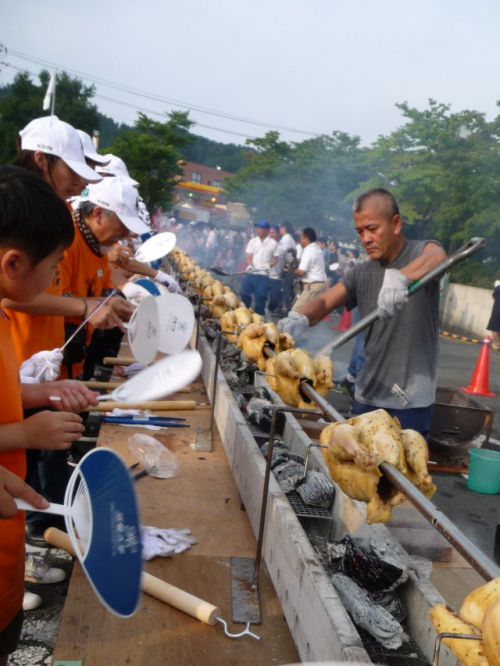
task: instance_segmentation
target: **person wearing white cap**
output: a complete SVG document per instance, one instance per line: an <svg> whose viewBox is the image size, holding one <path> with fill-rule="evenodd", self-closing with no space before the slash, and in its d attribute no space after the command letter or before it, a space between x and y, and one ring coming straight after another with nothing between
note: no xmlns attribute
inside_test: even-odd
<svg viewBox="0 0 500 666"><path fill-rule="evenodd" d="M131 178L127 167L124 161L119 157L110 153L103 156L107 161L106 164L95 166L100 175L104 177L115 176L127 177L132 181L135 187L139 186L139 182Z"/></svg>
<svg viewBox="0 0 500 666"><path fill-rule="evenodd" d="M86 164L81 139L73 127L55 117L48 116L32 120L20 133L19 151L16 164L36 173L51 186L59 197L65 201L68 197L78 195L87 183L101 181L101 177ZM47 371L38 377L39 369L35 373L39 381L56 379L62 358L59 348L64 345L64 316L84 318L99 306L101 301L62 297L58 275L54 284L28 304L4 300L2 305L8 309L11 322L12 335L18 356L21 363L41 353L40 350L51 350L47 362ZM92 323L96 328L109 328L121 325L121 321L111 307L105 306L96 313Z"/></svg>
<svg viewBox="0 0 500 666"><path fill-rule="evenodd" d="M148 230L138 215L138 194L128 178L111 177L89 186L80 201L78 209L73 212L73 219L75 227L75 240L65 254L60 266L60 281L63 294L81 298L105 296L113 287L108 259L101 249L129 236L130 233L141 234ZM79 376L82 366L77 366L83 359L85 352L85 331L82 335L83 345L77 342L72 349L82 351L78 358L70 347L66 348L65 361L71 367L71 376ZM129 318L133 309L125 299L117 298L116 311L125 318ZM68 338L79 324L79 320L66 319L66 337Z"/></svg>
<svg viewBox="0 0 500 666"><path fill-rule="evenodd" d="M60 120L55 116L47 116L31 121L20 133L20 153L16 161L17 165L36 172L53 187L57 194L63 199L78 195L87 183L100 181L103 177L87 165L83 151L81 139L77 132L71 125Z"/></svg>
<svg viewBox="0 0 500 666"><path fill-rule="evenodd" d="M107 165L111 158L98 153L89 134L79 129L76 130L80 137L85 158L88 165L93 168L95 167Z"/></svg>

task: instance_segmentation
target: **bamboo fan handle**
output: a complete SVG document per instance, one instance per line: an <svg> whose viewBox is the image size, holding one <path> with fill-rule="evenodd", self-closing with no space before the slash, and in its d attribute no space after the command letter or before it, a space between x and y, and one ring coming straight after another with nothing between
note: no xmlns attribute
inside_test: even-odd
<svg viewBox="0 0 500 666"><path fill-rule="evenodd" d="M45 509L39 509L34 507L25 501L20 499L15 499L15 502L19 510L32 511L57 515L66 516L70 515L71 511L67 509L64 505L55 503L49 503L49 506Z"/></svg>
<svg viewBox="0 0 500 666"><path fill-rule="evenodd" d="M95 406L91 406L81 411L88 412L105 412L110 411L116 408L123 409L148 409L152 411L194 410L198 406L195 400L181 400L163 401L159 400L157 401L129 402L123 402L105 401Z"/></svg>
<svg viewBox="0 0 500 666"><path fill-rule="evenodd" d="M100 390L103 389L114 389L120 387L124 382L111 382L101 381L89 380L81 382L88 388Z"/></svg>
<svg viewBox="0 0 500 666"><path fill-rule="evenodd" d="M211 625L217 624L217 617L221 614L219 608L187 592L143 571L141 582L141 587L142 591L184 612L201 621ZM65 550L72 555L76 556L68 535L64 532L56 528L48 528L44 533L44 538L46 542L55 547Z"/></svg>
<svg viewBox="0 0 500 666"><path fill-rule="evenodd" d="M138 362L135 358L131 357L103 357L103 365L114 366L122 366L131 365Z"/></svg>

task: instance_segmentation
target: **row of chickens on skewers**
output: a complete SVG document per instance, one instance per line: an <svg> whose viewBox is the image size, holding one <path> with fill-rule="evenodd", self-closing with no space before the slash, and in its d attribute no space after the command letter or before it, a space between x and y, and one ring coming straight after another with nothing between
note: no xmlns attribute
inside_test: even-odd
<svg viewBox="0 0 500 666"><path fill-rule="evenodd" d="M320 443L326 447L322 451L332 478L350 498L367 503L367 523L387 522L390 518L392 509L407 498L389 483L384 482L379 466L383 461L392 464L406 476L428 498L437 490L428 471L428 448L425 439L416 431L401 428L399 421L384 410L379 409L341 422L326 425L320 436ZM229 342L242 349L247 359L265 373L268 384L277 392L285 404L300 408L313 407L300 393L300 382L306 380L324 398L333 387L333 365L330 359L324 356L311 357L309 353L295 346L293 338L288 334L280 333L274 323L266 323L261 316L246 307L228 286L215 279L182 251L176 250L170 255L181 276L201 298L213 317L219 321L221 330ZM436 631L477 635L477 642L446 638L445 642L459 660L467 666L500 666L500 579L495 579L469 593L457 615L442 603L431 609L430 615ZM264 352L265 346L275 353L269 356Z"/></svg>
<svg viewBox="0 0 500 666"><path fill-rule="evenodd" d="M391 463L416 485L427 497L431 497L436 489L428 472L428 448L425 439L415 431L402 429L397 419L391 417L385 410L379 410L354 417L344 422L328 424L321 433L320 443L328 447L322 450L331 476L348 496L367 503L367 523L384 522L390 519L392 508L405 501L405 496L388 483L381 483L382 475L378 466L383 462ZM172 257L182 278L198 293L213 317L219 320L221 329L228 340L242 349L247 359L265 373L267 381L287 405L300 408L314 407L300 393L300 383L305 380L324 398L333 387L333 364L327 356L312 357L308 352L294 345L293 338L288 334L280 333L274 323L266 323L262 317L243 305L230 288L214 278L183 252L176 250ZM264 351L266 347L275 353L269 357Z"/></svg>

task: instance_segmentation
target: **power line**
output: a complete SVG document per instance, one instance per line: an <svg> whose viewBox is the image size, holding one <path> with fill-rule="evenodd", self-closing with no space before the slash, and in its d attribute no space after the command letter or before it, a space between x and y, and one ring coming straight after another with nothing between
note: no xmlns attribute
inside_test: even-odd
<svg viewBox="0 0 500 666"><path fill-rule="evenodd" d="M61 71L66 71L71 72L89 81L113 88L123 92L159 102L173 105L193 111L248 124L300 134L315 137L319 134L285 126L275 125L274 123L270 123L235 115L201 106L170 98L158 96L152 93L121 84L116 83L99 77L91 76L79 70L68 67L64 67L13 49L8 49L8 52L16 57L40 65Z"/></svg>
<svg viewBox="0 0 500 666"><path fill-rule="evenodd" d="M105 96L96 93L93 97L114 103L126 107L135 109L135 110L165 118L165 113L143 107ZM211 130L251 139L256 137L239 132L202 124L193 120L193 124L198 127ZM8 62L2 61L0 65L6 66L21 72L24 71L33 76L37 76L36 73Z"/></svg>

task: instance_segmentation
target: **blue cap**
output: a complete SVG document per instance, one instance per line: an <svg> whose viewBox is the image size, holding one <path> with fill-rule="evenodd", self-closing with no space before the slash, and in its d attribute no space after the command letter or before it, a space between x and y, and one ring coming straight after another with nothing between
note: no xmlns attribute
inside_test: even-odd
<svg viewBox="0 0 500 666"><path fill-rule="evenodd" d="M271 230L277 231L278 232L280 231L280 227L277 225L271 225Z"/></svg>
<svg viewBox="0 0 500 666"><path fill-rule="evenodd" d="M270 229L270 225L268 221L264 220L258 221L260 222L255 223L255 226L264 229Z"/></svg>

